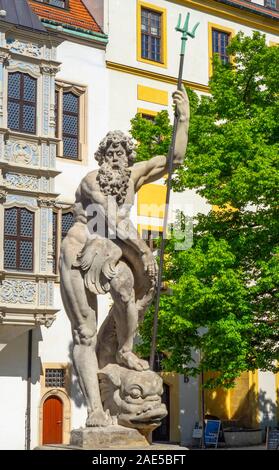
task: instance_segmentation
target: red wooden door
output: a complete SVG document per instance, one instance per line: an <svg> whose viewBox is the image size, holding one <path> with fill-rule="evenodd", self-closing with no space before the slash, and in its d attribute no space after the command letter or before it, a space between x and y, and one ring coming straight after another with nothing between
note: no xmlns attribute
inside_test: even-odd
<svg viewBox="0 0 279 470"><path fill-rule="evenodd" d="M46 399L43 405L43 444L57 444L62 443L62 435L63 413L63 403L57 396L51 396Z"/></svg>

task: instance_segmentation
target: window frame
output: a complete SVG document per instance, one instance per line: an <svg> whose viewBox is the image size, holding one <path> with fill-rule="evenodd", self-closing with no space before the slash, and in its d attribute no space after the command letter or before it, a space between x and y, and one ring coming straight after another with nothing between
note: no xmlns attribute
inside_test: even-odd
<svg viewBox="0 0 279 470"><path fill-rule="evenodd" d="M209 63L208 67L209 73L209 78L212 76L213 72L213 57L215 53L213 53L213 31L215 30L222 33L227 33L229 36L229 42L235 35L235 30L231 28L218 24L208 23L208 49ZM229 55L229 62L231 62L231 58Z"/></svg>
<svg viewBox="0 0 279 470"><path fill-rule="evenodd" d="M278 11L279 9L279 0L275 0L275 7L270 6L266 5L267 0L265 0L264 3L264 7L268 9L269 10L274 11Z"/></svg>
<svg viewBox="0 0 279 470"><path fill-rule="evenodd" d="M52 1L50 0L32 0L34 1L41 4L44 4L51 7L58 8L62 10L69 10L70 8L69 4L69 0L64 0L65 5L64 7L62 6L54 5L50 3Z"/></svg>
<svg viewBox="0 0 279 470"><path fill-rule="evenodd" d="M155 230L149 229L151 228L145 229L147 228L141 228L141 236L142 240L144 240L147 245L153 253L157 251L158 250L158 246L155 240L160 239L163 237L163 230L159 230L158 227L154 227ZM158 236L154 237L152 236L153 234L154 233L158 234Z"/></svg>
<svg viewBox="0 0 279 470"><path fill-rule="evenodd" d="M137 7L137 61L153 65L160 67L167 68L167 8L162 8L156 5L151 4L138 0ZM161 58L160 62L155 60L147 59L142 57L142 47L141 40L142 36L141 27L141 17L142 9L148 10L161 15L161 43L160 48L161 54Z"/></svg>
<svg viewBox="0 0 279 470"><path fill-rule="evenodd" d="M87 102L88 90L87 86L78 84L69 83L64 81L56 80L55 85L55 114L56 118L55 135L59 140L57 147L57 157L72 163L87 163L87 141L88 109ZM78 142L78 154L76 158L64 155L63 146L63 114L64 116L63 107L63 97L64 93L72 93L78 97L78 134L77 138Z"/></svg>
<svg viewBox="0 0 279 470"><path fill-rule="evenodd" d="M5 271L12 272L18 271L21 272L30 272L28 273L34 272L35 250L35 213L28 208L19 206L9 206L4 208L4 212L3 235L3 267ZM32 265L30 269L24 269L20 267L20 242L23 241L32 241ZM5 240L16 240L16 266L13 268L7 267L5 263ZM32 214L33 221L32 232L32 236L21 236L20 233L21 211L25 210ZM5 217L6 211L12 209L17 209L17 214L16 231L16 235L6 235L5 230Z"/></svg>
<svg viewBox="0 0 279 470"><path fill-rule="evenodd" d="M154 120L159 111L149 110L142 108L137 108L137 113L141 115L141 117L146 119L152 122L153 121L154 123ZM145 117L146 116L148 117Z"/></svg>
<svg viewBox="0 0 279 470"><path fill-rule="evenodd" d="M38 79L32 75L26 72L23 72L19 70L8 70L7 85L7 127L12 131L32 135L37 135L37 117L38 95ZM34 131L31 132L23 128L23 109L24 105L32 106L35 110L34 121ZM9 97L9 79L12 74L20 74L20 99ZM10 102L19 104L19 129L9 127L9 113L8 108ZM35 81L35 101L33 102L24 99L24 77L27 76Z"/></svg>

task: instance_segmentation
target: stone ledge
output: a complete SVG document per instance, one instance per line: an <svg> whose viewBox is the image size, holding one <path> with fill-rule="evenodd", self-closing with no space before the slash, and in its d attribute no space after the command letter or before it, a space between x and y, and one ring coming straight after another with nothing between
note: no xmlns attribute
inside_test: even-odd
<svg viewBox="0 0 279 470"><path fill-rule="evenodd" d="M104 427L93 427L81 428L71 431L70 446L81 449L99 449L128 448L139 447L144 448L150 445L147 440L138 430L117 425Z"/></svg>

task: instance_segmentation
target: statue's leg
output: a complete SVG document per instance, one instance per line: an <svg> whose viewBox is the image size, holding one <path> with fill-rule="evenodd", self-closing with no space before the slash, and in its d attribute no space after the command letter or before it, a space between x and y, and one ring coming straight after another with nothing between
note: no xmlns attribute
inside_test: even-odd
<svg viewBox="0 0 279 470"><path fill-rule="evenodd" d="M90 293L85 290L83 279L81 273L78 269L71 269L62 263L61 270L61 293L65 309L70 319L72 324L74 348L73 349L73 358L79 381L81 388L86 400L88 412L88 417L86 423L87 426L105 426L110 424L108 416L104 413L100 397L98 378L97 374L98 370L98 365L96 355L97 323L97 299L96 295Z"/></svg>
<svg viewBox="0 0 279 470"><path fill-rule="evenodd" d="M117 266L117 273L110 283L111 288L110 290L114 303L112 311L116 325L118 344L118 350L116 354L116 359L119 364L139 371L144 370L149 368L148 362L137 357L132 351L133 345L133 341L138 324L138 311L135 303L134 278L131 269L124 262L120 261Z"/></svg>

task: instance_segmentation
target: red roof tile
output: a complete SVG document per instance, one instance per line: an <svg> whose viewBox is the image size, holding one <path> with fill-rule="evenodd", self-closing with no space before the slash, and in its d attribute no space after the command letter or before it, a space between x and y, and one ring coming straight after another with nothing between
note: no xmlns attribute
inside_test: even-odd
<svg viewBox="0 0 279 470"><path fill-rule="evenodd" d="M102 33L101 29L89 12L82 1L83 0L69 0L69 9L58 8L50 5L33 0L28 0L28 1L34 12L41 18L54 21L61 24L76 27L95 32Z"/></svg>

